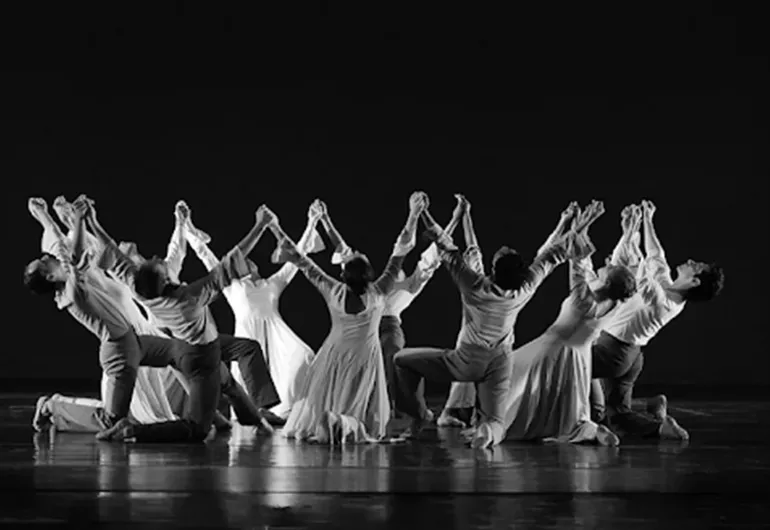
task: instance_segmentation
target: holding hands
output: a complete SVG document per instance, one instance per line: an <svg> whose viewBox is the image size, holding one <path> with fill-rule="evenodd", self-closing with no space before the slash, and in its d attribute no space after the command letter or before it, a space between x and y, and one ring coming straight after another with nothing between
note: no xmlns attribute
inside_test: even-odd
<svg viewBox="0 0 770 530"><path fill-rule="evenodd" d="M427 194L421 191L415 191L410 197L409 201L410 211L410 215L417 216L423 212L427 208L429 204L429 200Z"/></svg>
<svg viewBox="0 0 770 530"><path fill-rule="evenodd" d="M654 214L656 210L656 207L652 201L648 200L643 200L642 203L643 214L646 219L651 221Z"/></svg>
<svg viewBox="0 0 770 530"><path fill-rule="evenodd" d="M32 216L38 219L43 215L47 213L47 204L45 200L41 198L33 197L28 200L28 209Z"/></svg>

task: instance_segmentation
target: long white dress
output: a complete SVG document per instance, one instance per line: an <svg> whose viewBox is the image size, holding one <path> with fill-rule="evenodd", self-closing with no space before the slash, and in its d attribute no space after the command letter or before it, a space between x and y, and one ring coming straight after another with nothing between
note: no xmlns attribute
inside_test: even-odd
<svg viewBox="0 0 770 530"><path fill-rule="evenodd" d="M233 312L235 319L235 337L248 338L259 342L274 385L282 403L269 409L274 415L286 419L294 402L297 390L302 384L314 355L312 350L288 325L281 316L279 309L280 296L299 270L296 265L287 262L275 273L267 278L252 279L248 277L233 281L223 292ZM310 222L298 244L303 251L309 254L322 251L324 247L323 240ZM220 262L207 245L188 236L191 246L209 271ZM237 363L231 363L231 371L238 384L245 385Z"/></svg>
<svg viewBox="0 0 770 530"><path fill-rule="evenodd" d="M379 325L385 306L385 298L392 290L397 276L403 264L403 249L397 248L380 277L369 285L361 298L364 308L358 314L347 314L345 307L346 296L354 296L346 285L330 277L309 259L303 256L297 264L310 281L317 287L327 303L331 319L331 331L313 360L309 374L299 392L282 432L286 437L323 443L371 443L381 441L385 436L391 412L379 335Z"/></svg>
<svg viewBox="0 0 770 530"><path fill-rule="evenodd" d="M620 306L619 302L602 316L597 313L599 309L588 283L593 274L590 256L594 249L590 241L581 237L569 265L571 294L563 301L557 320L542 335L515 351L510 387L506 405L507 409L505 426L507 430L506 440L539 440L575 443L596 440L598 425L590 420L591 344L604 325L613 318Z"/></svg>

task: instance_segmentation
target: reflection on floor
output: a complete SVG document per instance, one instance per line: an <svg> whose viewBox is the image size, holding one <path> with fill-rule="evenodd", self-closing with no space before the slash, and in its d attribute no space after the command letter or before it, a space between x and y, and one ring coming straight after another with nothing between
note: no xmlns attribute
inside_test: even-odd
<svg viewBox="0 0 770 530"><path fill-rule="evenodd" d="M257 437L253 428L239 426L205 446L150 446L97 443L91 434L33 433L30 425L35 395L5 395L0 402L0 525L88 528L96 521L103 527L143 527L252 528L346 528L366 530L381 528L464 529L483 528L606 528L628 530L635 528L760 528L770 521L765 493L770 469L769 425L770 402L671 402L672 412L692 432L689 444L625 442L619 449L584 446L505 444L490 451L473 451L463 444L456 429L430 430L427 442L398 445L377 445L336 448L297 444L280 437Z"/></svg>

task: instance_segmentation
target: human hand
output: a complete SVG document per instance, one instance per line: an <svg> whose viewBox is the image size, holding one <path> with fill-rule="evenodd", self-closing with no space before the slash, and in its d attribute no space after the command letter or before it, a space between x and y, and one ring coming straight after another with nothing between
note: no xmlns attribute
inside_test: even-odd
<svg viewBox="0 0 770 530"><path fill-rule="evenodd" d="M417 191L411 194L409 201L410 210L412 214L418 214L422 212L427 206L427 195L423 192Z"/></svg>
<svg viewBox="0 0 770 530"><path fill-rule="evenodd" d="M191 211L188 204L183 200L179 200L175 206L175 216L178 222L181 224L187 223L191 218Z"/></svg>
<svg viewBox="0 0 770 530"><path fill-rule="evenodd" d="M37 217L47 212L47 204L45 200L41 198L36 197L28 198L28 209L33 216Z"/></svg>
<svg viewBox="0 0 770 530"><path fill-rule="evenodd" d="M642 205L643 213L646 218L651 220L653 216L656 211L656 207L652 201L648 200L643 200Z"/></svg>
<svg viewBox="0 0 770 530"><path fill-rule="evenodd" d="M320 200L318 199L313 201L308 209L308 219L311 221L316 221L324 215L325 209Z"/></svg>
<svg viewBox="0 0 770 530"><path fill-rule="evenodd" d="M580 210L577 201L573 201L562 211L561 215L560 222L564 224L575 216Z"/></svg>

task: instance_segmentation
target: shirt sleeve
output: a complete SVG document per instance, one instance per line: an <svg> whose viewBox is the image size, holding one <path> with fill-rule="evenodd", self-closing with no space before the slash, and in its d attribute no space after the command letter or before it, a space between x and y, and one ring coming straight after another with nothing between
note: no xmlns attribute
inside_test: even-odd
<svg viewBox="0 0 770 530"><path fill-rule="evenodd" d="M397 255L395 251L389 259L385 268L381 274L374 283L375 287L382 293L386 295L390 294L393 290L400 270L402 269L404 260L404 255Z"/></svg>
<svg viewBox="0 0 770 530"><path fill-rule="evenodd" d="M100 250L99 256L95 257L99 267L111 271L118 281L124 284L134 291L134 276L137 270L136 264L125 255L117 246L114 242L106 242Z"/></svg>
<svg viewBox="0 0 770 530"><path fill-rule="evenodd" d="M206 306L213 302L219 294L234 281L246 276L251 272L247 262L239 247L235 247L223 257L221 261L204 277L184 287L183 297L195 299L197 305L200 307Z"/></svg>
<svg viewBox="0 0 770 530"><path fill-rule="evenodd" d="M70 306L75 301L77 297L82 297L86 294L83 283L84 275L87 271L90 265L90 255L85 252L77 263L73 262L71 252L66 242L62 241L58 241L50 247L50 253L56 257L67 276L64 288L59 291L56 296L56 303L58 308L63 310Z"/></svg>
<svg viewBox="0 0 770 530"><path fill-rule="evenodd" d="M523 287L522 291L529 292L536 290L542 283L556 268L567 260L568 254L568 240L562 240L547 247L537 256L530 266L529 271L529 278Z"/></svg>
<svg viewBox="0 0 770 530"><path fill-rule="evenodd" d="M481 275L485 275L483 260L483 256L481 250L477 245L472 245L474 246L467 247L464 253L464 259L468 267L473 271Z"/></svg>

